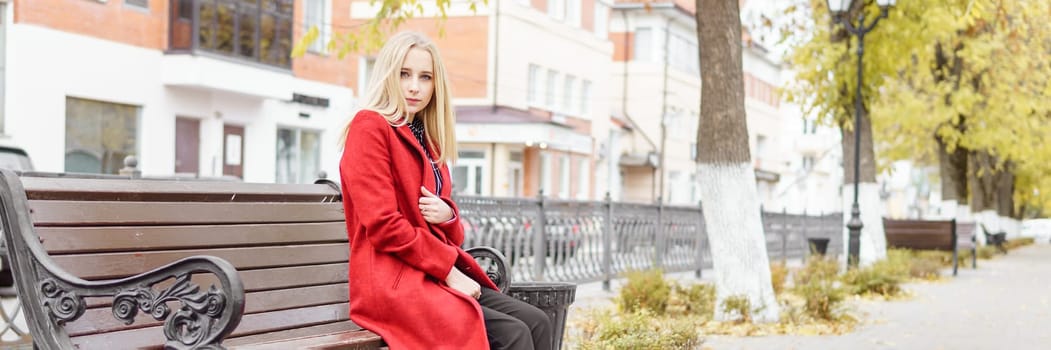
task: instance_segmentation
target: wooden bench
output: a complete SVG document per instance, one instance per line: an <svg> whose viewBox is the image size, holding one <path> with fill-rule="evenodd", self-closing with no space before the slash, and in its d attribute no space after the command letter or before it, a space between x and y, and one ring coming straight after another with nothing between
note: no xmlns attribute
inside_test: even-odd
<svg viewBox="0 0 1051 350"><path fill-rule="evenodd" d="M959 249L970 249L972 260L976 255L974 237L974 223L962 223L958 225L955 220L895 220L884 218L883 222L888 248L901 248L917 250L936 250L952 252L953 276L957 275L959 263ZM972 261L972 268L976 268L976 259Z"/></svg>
<svg viewBox="0 0 1051 350"><path fill-rule="evenodd" d="M1006 254L1007 250L1005 246L1007 233L1003 231L991 233L991 231L982 223L980 225L982 229L985 239L986 245L992 245L996 247L1002 254Z"/></svg>
<svg viewBox="0 0 1051 350"><path fill-rule="evenodd" d="M253 349L373 349L385 346L380 337L355 325L348 317L348 244L339 189L332 183L293 185L224 182L22 176L0 169L0 215L16 283L36 347L43 349L185 349L208 348ZM497 260L496 278L507 271L505 263L495 250L471 250L477 258ZM500 280L506 293L509 280Z"/></svg>

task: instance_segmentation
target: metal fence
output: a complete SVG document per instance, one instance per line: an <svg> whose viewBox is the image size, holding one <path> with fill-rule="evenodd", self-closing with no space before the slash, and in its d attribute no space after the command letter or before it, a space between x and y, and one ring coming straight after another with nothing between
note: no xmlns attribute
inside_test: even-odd
<svg viewBox="0 0 1051 350"><path fill-rule="evenodd" d="M658 267L668 272L697 271L712 267L702 208L604 201L574 201L539 198L505 198L461 196L454 199L459 206L466 233L465 247L491 246L504 253L511 265L510 269L515 281L564 281L579 282L608 281L627 271ZM827 254L838 255L842 250L842 214L809 215L763 212L762 217L769 256L772 261L802 258L809 253L808 237L829 239Z"/></svg>

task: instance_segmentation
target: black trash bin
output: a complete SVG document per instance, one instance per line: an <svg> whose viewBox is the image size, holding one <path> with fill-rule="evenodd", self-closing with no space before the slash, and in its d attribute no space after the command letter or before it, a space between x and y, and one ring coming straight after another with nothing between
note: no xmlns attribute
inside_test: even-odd
<svg viewBox="0 0 1051 350"><path fill-rule="evenodd" d="M568 307L575 299L576 285L572 283L558 282L514 282L509 289L509 293L512 297L537 307L545 312L550 317L553 327L554 349L560 349L566 325Z"/></svg>
<svg viewBox="0 0 1051 350"><path fill-rule="evenodd" d="M828 244L830 240L829 238L807 238L809 249L811 255L825 255L827 251Z"/></svg>

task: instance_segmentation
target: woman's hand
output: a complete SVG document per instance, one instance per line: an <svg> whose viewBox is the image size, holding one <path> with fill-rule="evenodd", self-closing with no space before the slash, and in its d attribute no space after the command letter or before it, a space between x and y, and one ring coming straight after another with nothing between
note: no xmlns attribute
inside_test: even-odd
<svg viewBox="0 0 1051 350"><path fill-rule="evenodd" d="M421 187L421 191L422 195L419 199L419 208L423 216L428 223L435 224L441 224L453 219L453 212L450 206L437 196L433 194L424 187Z"/></svg>
<svg viewBox="0 0 1051 350"><path fill-rule="evenodd" d="M471 297L475 299L479 299L481 292L481 288L479 284L464 274L454 266L450 271L445 280L445 281L451 288Z"/></svg>

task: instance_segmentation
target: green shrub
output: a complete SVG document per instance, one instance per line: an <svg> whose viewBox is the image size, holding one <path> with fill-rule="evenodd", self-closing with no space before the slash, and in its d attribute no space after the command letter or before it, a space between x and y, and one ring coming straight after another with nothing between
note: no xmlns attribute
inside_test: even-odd
<svg viewBox="0 0 1051 350"><path fill-rule="evenodd" d="M751 304L746 295L735 295L734 296L730 296L723 300L722 306L724 311L728 314L738 316L737 321L744 323L748 323L752 320L751 316L752 312Z"/></svg>
<svg viewBox="0 0 1051 350"><path fill-rule="evenodd" d="M947 251L927 250L914 251L913 260L929 260L937 263L944 267L952 267L952 252ZM963 260L963 250L960 253L960 260Z"/></svg>
<svg viewBox="0 0 1051 350"><path fill-rule="evenodd" d="M868 294L877 294L885 296L894 296L901 292L900 285L908 273L908 267L907 262L903 265L900 259L892 259L889 253L887 260L879 261L868 267L851 270L844 274L843 281L849 293L857 295Z"/></svg>
<svg viewBox="0 0 1051 350"><path fill-rule="evenodd" d="M839 264L834 258L813 256L807 259L805 265L794 273L793 278L794 285L802 285L810 283L813 280L833 280L838 273Z"/></svg>
<svg viewBox="0 0 1051 350"><path fill-rule="evenodd" d="M667 315L689 315L696 316L706 319L711 319L714 311L716 298L714 286L709 284L696 284L684 287L678 284L672 283L672 291L668 302L667 311Z"/></svg>
<svg viewBox="0 0 1051 350"><path fill-rule="evenodd" d="M1017 238L1008 240L1004 243L1005 249L1014 249L1025 246L1030 245L1035 243L1035 237L1021 237Z"/></svg>
<svg viewBox="0 0 1051 350"><path fill-rule="evenodd" d="M625 285L621 288L620 293L616 301L617 304L624 313L631 313L641 308L650 310L657 314L662 315L666 312L671 286L665 279L661 270L647 270L645 271L634 271L626 273L627 281Z"/></svg>
<svg viewBox="0 0 1051 350"><path fill-rule="evenodd" d="M780 295L784 288L785 283L789 272L787 266L783 263L770 263L771 281L775 294L776 295Z"/></svg>
<svg viewBox="0 0 1051 350"><path fill-rule="evenodd" d="M914 278L929 279L937 279L940 275L940 270L946 266L944 259L937 257L920 257L918 256L912 260L910 265L909 276ZM951 254L949 257L950 264L948 265L951 266Z"/></svg>
<svg viewBox="0 0 1051 350"><path fill-rule="evenodd" d="M987 260L993 258L997 252L997 250L994 246L984 245L976 248L977 254L979 259Z"/></svg>
<svg viewBox="0 0 1051 350"><path fill-rule="evenodd" d="M667 318L656 315L650 310L643 308L634 312L617 315L607 310L594 312L588 316L582 327L581 338L577 348L586 350L625 349L693 349L699 346L703 340L699 337L698 328L701 323L696 318L686 317Z"/></svg>
<svg viewBox="0 0 1051 350"><path fill-rule="evenodd" d="M824 279L812 279L808 283L794 286L793 292L804 300L803 312L814 319L829 320L835 320L839 318L839 307L841 302L845 299L846 293L843 288L838 286L834 280Z"/></svg>

